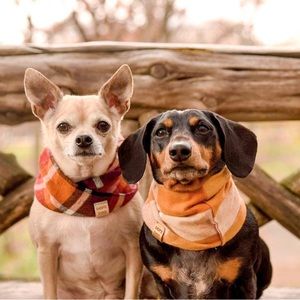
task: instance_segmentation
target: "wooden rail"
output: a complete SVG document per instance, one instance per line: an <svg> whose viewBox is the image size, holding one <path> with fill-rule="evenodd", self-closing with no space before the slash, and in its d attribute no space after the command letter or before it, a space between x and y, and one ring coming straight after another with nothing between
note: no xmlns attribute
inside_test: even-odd
<svg viewBox="0 0 300 300"><path fill-rule="evenodd" d="M273 49L253 47L231 47L208 45L125 43L102 42L78 44L69 46L42 47L35 45L19 47L0 47L0 123L13 125L34 119L24 95L23 86L24 71L28 67L36 68L47 76L67 93L80 94L96 93L103 82L123 63L129 64L133 71L135 88L131 109L124 122L125 135L142 125L150 116L166 109L203 108L215 111L230 119L245 121L300 120L300 50L286 49ZM251 199L251 204L261 225L273 218L300 238L300 172L279 184L257 166L248 178L238 181L238 185ZM7 166L7 156L0 156L0 194L4 197L0 204L0 234L27 214L32 200L32 179L14 162ZM147 193L151 175L148 170L142 181L142 195ZM20 173L22 177L15 176L13 172Z"/></svg>
<svg viewBox="0 0 300 300"><path fill-rule="evenodd" d="M36 68L46 75L68 93L79 94L95 93L102 83L124 62L128 63L133 70L135 85L135 89L132 108L127 117L133 119L150 109L163 110L174 108L206 108L217 112L229 118L240 121L275 120L300 120L300 51L285 49L274 50L266 48L248 47L229 47L206 45L127 43L119 43L103 42L101 43L88 43L62 47L50 47L30 45L21 47L0 47L0 123L15 124L33 119L29 106L25 99L23 89L23 82L24 70L28 67Z"/></svg>

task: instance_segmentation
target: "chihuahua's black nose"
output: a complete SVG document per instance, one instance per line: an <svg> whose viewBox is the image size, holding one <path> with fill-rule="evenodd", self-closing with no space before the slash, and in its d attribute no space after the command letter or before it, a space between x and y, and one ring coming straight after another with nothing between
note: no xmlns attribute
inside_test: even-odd
<svg viewBox="0 0 300 300"><path fill-rule="evenodd" d="M190 144L186 142L175 142L170 146L169 151L169 155L172 160L176 162L179 162L187 160L191 155L191 151L192 149Z"/></svg>
<svg viewBox="0 0 300 300"><path fill-rule="evenodd" d="M75 141L77 146L81 148L86 148L90 146L93 142L93 139L88 135L79 135L81 136L77 136Z"/></svg>

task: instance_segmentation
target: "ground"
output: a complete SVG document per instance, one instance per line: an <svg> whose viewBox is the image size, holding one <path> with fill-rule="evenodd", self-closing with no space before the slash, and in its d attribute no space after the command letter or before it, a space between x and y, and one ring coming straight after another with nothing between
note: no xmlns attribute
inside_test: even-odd
<svg viewBox="0 0 300 300"><path fill-rule="evenodd" d="M0 299L38 299L42 298L42 290L40 282L35 282L13 281L0 281ZM264 294L262 299L300 299L300 288L276 288L272 287L267 289Z"/></svg>

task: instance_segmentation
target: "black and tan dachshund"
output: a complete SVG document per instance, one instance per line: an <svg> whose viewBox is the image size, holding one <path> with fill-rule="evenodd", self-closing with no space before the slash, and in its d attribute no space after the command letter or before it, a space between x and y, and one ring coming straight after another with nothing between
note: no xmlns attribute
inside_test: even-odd
<svg viewBox="0 0 300 300"><path fill-rule="evenodd" d="M254 164L257 148L256 136L245 127L209 111L191 109L182 111L172 110L159 115L151 120L144 126L131 135L124 141L119 150L119 157L123 175L129 182L134 183L141 179L145 170L148 155L155 181L146 203L150 203L143 214L148 223L143 225L140 235L140 245L143 263L152 274L157 284L161 298L243 298L252 299L259 298L271 282L272 270L268 248L259 236L258 225L253 215L241 202L231 177L231 173L237 177L246 177L251 171ZM193 191L200 189L201 192L208 190L203 199L199 191L199 201L194 202ZM159 220L157 224L163 224L157 227L152 219ZM227 197L227 205L223 203L222 197ZM152 210L150 218L148 210Z"/></svg>

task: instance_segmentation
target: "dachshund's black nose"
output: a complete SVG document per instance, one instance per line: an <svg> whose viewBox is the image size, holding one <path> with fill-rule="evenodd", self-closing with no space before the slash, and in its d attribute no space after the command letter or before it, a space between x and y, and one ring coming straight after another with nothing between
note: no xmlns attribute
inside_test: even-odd
<svg viewBox="0 0 300 300"><path fill-rule="evenodd" d="M187 160L191 155L191 152L192 148L190 144L186 142L175 142L170 146L169 151L169 155L172 160L176 162L179 162Z"/></svg>
<svg viewBox="0 0 300 300"><path fill-rule="evenodd" d="M86 148L90 146L91 144L92 146L93 141L92 137L91 137L88 135L79 135L81 136L77 136L75 142L78 147L82 148Z"/></svg>

